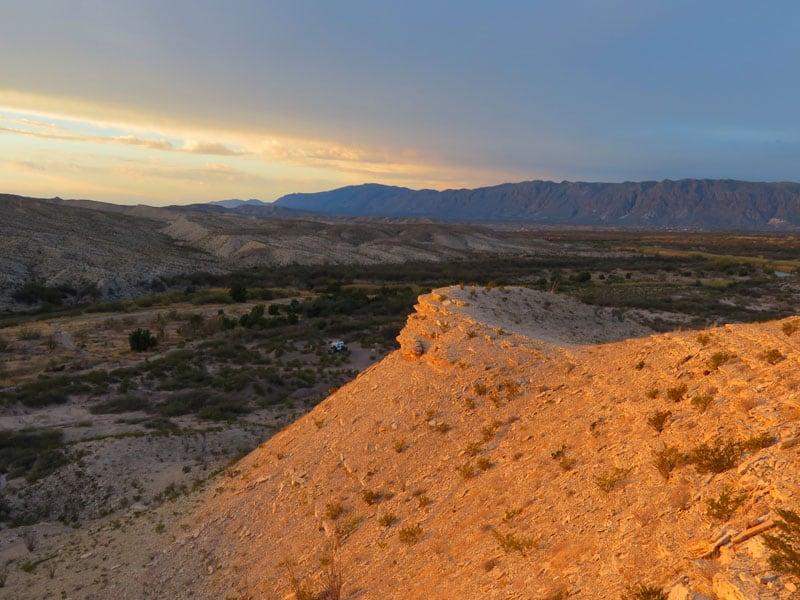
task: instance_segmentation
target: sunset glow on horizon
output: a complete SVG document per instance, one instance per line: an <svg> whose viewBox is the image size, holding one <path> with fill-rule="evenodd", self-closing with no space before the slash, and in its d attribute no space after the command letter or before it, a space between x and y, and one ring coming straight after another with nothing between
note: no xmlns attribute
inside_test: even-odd
<svg viewBox="0 0 800 600"><path fill-rule="evenodd" d="M576 0L562 3L513 1L496 6L477 2L340 3L294 2L115 2L43 0L0 7L0 193L162 205L234 198L273 200L286 193L315 191L368 182L436 189L474 187L531 179L613 181L695 177L775 181L800 179L800 120L795 99L800 89L793 72L800 45L795 30L800 4L776 1L767 12L744 2L672 3Z"/></svg>

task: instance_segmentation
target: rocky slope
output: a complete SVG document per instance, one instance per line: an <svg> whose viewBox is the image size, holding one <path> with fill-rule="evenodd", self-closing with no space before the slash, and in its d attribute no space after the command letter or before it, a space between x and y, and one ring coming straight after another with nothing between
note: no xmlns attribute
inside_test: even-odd
<svg viewBox="0 0 800 600"><path fill-rule="evenodd" d="M93 287L105 298L127 297L149 289L150 283L158 278L198 270L218 270L222 267L214 258L192 248L176 244L174 239L161 232L166 218L156 209L149 211L126 207L101 206L115 210L98 210L95 203L86 202L79 206L64 205L51 201L0 195L0 307L10 305L10 293L23 283L34 282L51 287L68 286L79 292L80 288Z"/></svg>
<svg viewBox="0 0 800 600"><path fill-rule="evenodd" d="M307 194L290 194L276 201L277 206L343 215L427 217L449 221L506 221L527 223L596 226L750 230L797 229L800 225L800 184L687 179L678 181L605 183L530 181L468 190L418 190L373 184L346 187L326 192Z"/></svg>
<svg viewBox="0 0 800 600"><path fill-rule="evenodd" d="M518 289L452 287L422 297L399 338L402 346L239 462L204 499L192 516L172 531L172 540L153 569L153 597L289 598L324 589L340 568L343 598L619 598L627 586L652 585L670 592L671 600L713 598L725 600L798 598L798 580L771 572L761 533L770 528L777 508L800 509L800 346L797 320L658 335L556 295ZM720 512L726 494L737 501Z"/></svg>
<svg viewBox="0 0 800 600"><path fill-rule="evenodd" d="M149 293L161 278L198 271L220 272L265 265L375 264L411 261L437 261L470 257L482 253L519 255L556 253L556 244L478 226L419 223L395 223L342 220L327 221L285 217L277 207L272 218L257 218L233 214L136 206L121 206L89 201L46 200L0 195L0 308L12 307L11 292L31 281L48 287L69 286L79 293L82 288L96 290L104 298L123 298Z"/></svg>

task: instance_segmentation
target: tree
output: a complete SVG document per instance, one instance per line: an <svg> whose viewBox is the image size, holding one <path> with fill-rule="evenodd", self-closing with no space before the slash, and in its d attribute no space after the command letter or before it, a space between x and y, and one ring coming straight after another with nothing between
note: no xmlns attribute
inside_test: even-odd
<svg viewBox="0 0 800 600"><path fill-rule="evenodd" d="M157 338L151 334L149 329L138 328L129 334L129 342L131 350L135 352L144 352L153 349L157 346Z"/></svg>
<svg viewBox="0 0 800 600"><path fill-rule="evenodd" d="M231 297L234 301L238 303L242 303L246 301L248 295L246 287L239 283L235 283L230 289L229 293Z"/></svg>

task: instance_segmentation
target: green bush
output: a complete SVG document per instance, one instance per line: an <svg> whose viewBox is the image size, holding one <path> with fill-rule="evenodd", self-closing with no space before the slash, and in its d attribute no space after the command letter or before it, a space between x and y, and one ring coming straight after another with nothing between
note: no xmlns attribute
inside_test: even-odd
<svg viewBox="0 0 800 600"><path fill-rule="evenodd" d="M674 387L668 388L666 392L667 397L674 402L678 402L681 401L688 390L688 386L684 383Z"/></svg>
<svg viewBox="0 0 800 600"><path fill-rule="evenodd" d="M131 350L135 352L144 352L153 349L157 346L157 338L151 334L149 329L138 328L131 332L128 337Z"/></svg>
<svg viewBox="0 0 800 600"><path fill-rule="evenodd" d="M9 474L9 478L25 476L30 482L44 477L68 462L63 450L63 432L51 429L27 429L19 431L0 431L0 472Z"/></svg>
<svg viewBox="0 0 800 600"><path fill-rule="evenodd" d="M741 443L731 441L725 442L718 438L713 444L703 444L693 449L689 456L689 460L695 467L698 473L721 473L735 467L737 465L743 450Z"/></svg>
<svg viewBox="0 0 800 600"><path fill-rule="evenodd" d="M717 498L709 498L706 500L707 508L707 515L715 519L722 520L726 520L735 512L737 508L743 504L747 497L746 494L733 494L730 488L727 487L722 490Z"/></svg>
<svg viewBox="0 0 800 600"><path fill-rule="evenodd" d="M146 397L130 394L121 396L114 397L94 405L89 410L94 414L115 414L138 411L148 411L151 407L150 401Z"/></svg>
<svg viewBox="0 0 800 600"><path fill-rule="evenodd" d="M246 302L248 297L248 293L246 288L243 284L236 283L230 288L229 293L230 297L234 302L241 303Z"/></svg>
<svg viewBox="0 0 800 600"><path fill-rule="evenodd" d="M18 402L28 407L37 408L55 404L63 404L69 400L70 395L89 391L89 385L75 377L65 376L53 377L41 376L36 380L20 386L16 389L0 393L0 400L7 402Z"/></svg>
<svg viewBox="0 0 800 600"><path fill-rule="evenodd" d="M667 480L669 479L673 470L678 467L685 464L689 461L689 457L680 452L677 447L670 446L666 446L660 451L656 452L654 462L654 464L661 475Z"/></svg>
<svg viewBox="0 0 800 600"><path fill-rule="evenodd" d="M776 510L781 518L776 523L778 530L777 535L767 534L763 536L765 545L770 549L771 553L768 560L773 569L779 573L788 574L800 577L800 515L795 511L784 509Z"/></svg>

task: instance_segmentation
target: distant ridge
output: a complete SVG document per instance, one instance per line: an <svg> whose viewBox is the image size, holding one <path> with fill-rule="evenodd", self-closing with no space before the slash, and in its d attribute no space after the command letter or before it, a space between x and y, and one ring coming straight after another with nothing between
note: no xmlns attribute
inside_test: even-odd
<svg viewBox="0 0 800 600"><path fill-rule="evenodd" d="M238 208L242 206L266 206L269 204L257 199L242 200L240 199L229 199L227 200L222 200L210 202L210 204L215 205L221 206L225 208Z"/></svg>
<svg viewBox="0 0 800 600"><path fill-rule="evenodd" d="M713 230L792 230L800 228L800 183L788 182L769 183L728 180L684 179L643 182L603 183L531 181L480 188L437 191L371 184L345 187L325 192L286 195L274 202L277 206L345 216L412 217L465 222L512 222L539 224L645 228L679 228Z"/></svg>

